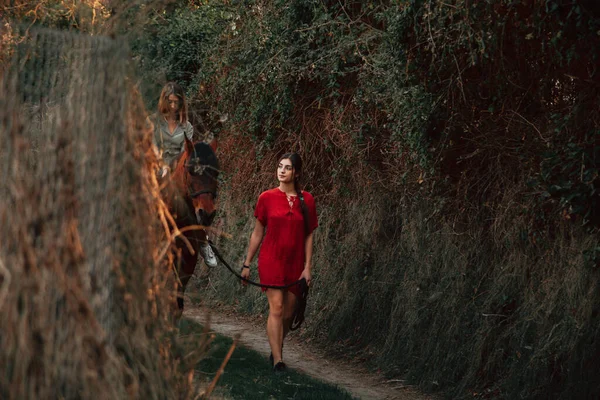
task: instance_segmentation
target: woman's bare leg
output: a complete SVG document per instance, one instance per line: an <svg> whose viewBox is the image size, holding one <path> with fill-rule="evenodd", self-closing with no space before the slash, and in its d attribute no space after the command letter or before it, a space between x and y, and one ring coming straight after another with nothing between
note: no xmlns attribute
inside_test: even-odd
<svg viewBox="0 0 600 400"><path fill-rule="evenodd" d="M284 330L283 325L284 293L282 290L274 289L267 289L266 293L269 304L269 314L267 324L267 334L273 357L274 365L282 360L282 351L281 351L283 340L283 336Z"/></svg>

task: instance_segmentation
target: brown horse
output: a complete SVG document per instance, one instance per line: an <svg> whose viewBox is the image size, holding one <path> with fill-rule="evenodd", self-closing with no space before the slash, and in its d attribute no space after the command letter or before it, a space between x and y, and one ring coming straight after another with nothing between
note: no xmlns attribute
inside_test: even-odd
<svg viewBox="0 0 600 400"><path fill-rule="evenodd" d="M185 242L178 236L175 243L178 255L175 268L178 275L178 292L177 296L178 316L183 312L183 297L186 286L193 274L198 260L198 253L201 245L208 241L205 229L194 229L184 230L183 228L200 225L205 226L211 226L216 212L216 206L219 166L216 154L216 138L209 144L202 142L193 143L186 138L183 153L172 162L170 178L163 192L163 196L176 223L178 228L183 231L183 235L192 247L193 253Z"/></svg>

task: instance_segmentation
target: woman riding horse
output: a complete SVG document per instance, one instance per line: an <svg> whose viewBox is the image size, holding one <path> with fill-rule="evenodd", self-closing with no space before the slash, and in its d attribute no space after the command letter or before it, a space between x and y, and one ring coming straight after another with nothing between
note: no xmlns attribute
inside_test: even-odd
<svg viewBox="0 0 600 400"><path fill-rule="evenodd" d="M176 223L184 238L176 237L177 258L178 288L177 302L180 316L183 309L183 296L186 286L194 271L198 258L198 252L202 255L207 266L213 267L218 264L208 240L207 232L202 228L211 225L216 211L215 202L217 190L218 162L215 154L216 148L216 138L209 144L201 142L192 144L193 128L187 118L187 106L183 90L178 84L171 82L165 85L159 98L158 113L152 116L150 121L154 127L153 141L159 156L164 163L158 176L162 182L162 194ZM188 242L192 248L188 248Z"/></svg>
<svg viewBox="0 0 600 400"><path fill-rule="evenodd" d="M181 86L173 82L169 82L163 88L161 92L158 104L158 112L151 117L151 121L154 127L153 141L158 152L159 157L163 159L164 164L161 169L159 177L168 179L167 175L173 161L181 154L184 149L184 143L185 139L192 140L193 132L193 128L187 117L187 105L184 92ZM209 244L206 231L200 231L201 243L198 248L202 255L207 266L214 267L218 264L213 251Z"/></svg>

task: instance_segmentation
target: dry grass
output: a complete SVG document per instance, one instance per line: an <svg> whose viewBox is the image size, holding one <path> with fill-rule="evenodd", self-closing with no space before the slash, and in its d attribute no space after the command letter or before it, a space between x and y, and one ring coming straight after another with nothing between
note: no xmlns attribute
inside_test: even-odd
<svg viewBox="0 0 600 400"><path fill-rule="evenodd" d="M193 367L204 354L211 337L181 338L172 322L175 290L174 276L171 268L173 257L170 217L160 198L155 173L156 163L145 118L146 112L136 91L128 82L123 55L118 44L105 38L33 29L23 47L15 52L12 65L2 83L3 96L0 102L0 136L3 143L0 154L3 177L0 187L0 314L0 363L3 367L0 376L0 397L4 399L46 398L193 398L202 391L193 377Z"/></svg>

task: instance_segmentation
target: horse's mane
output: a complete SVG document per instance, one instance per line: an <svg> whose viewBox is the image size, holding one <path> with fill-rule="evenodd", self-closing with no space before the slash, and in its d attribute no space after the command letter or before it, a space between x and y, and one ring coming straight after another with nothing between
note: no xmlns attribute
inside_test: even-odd
<svg viewBox="0 0 600 400"><path fill-rule="evenodd" d="M172 179L173 181L179 189L185 189L187 185L187 175L185 172L185 164L189 156L188 151L186 150L178 155L172 162L171 168L172 174Z"/></svg>

